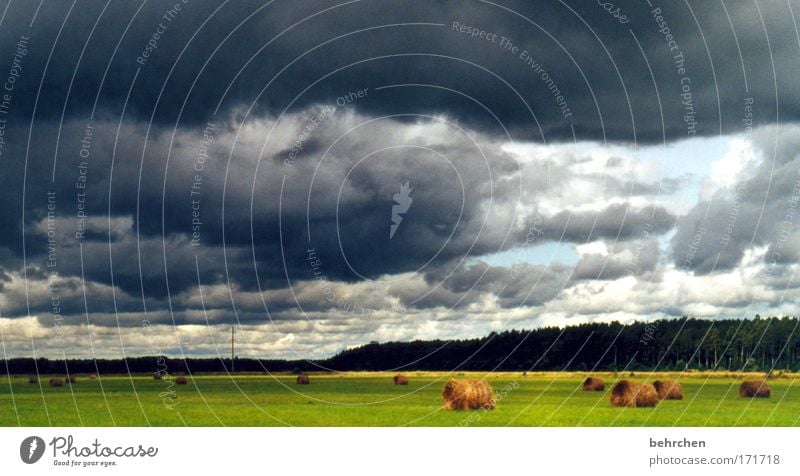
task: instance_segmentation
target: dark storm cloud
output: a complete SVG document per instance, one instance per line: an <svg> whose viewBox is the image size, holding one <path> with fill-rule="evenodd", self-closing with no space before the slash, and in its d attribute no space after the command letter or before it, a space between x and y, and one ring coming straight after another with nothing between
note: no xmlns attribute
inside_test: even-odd
<svg viewBox="0 0 800 476"><path fill-rule="evenodd" d="M556 192L567 193L558 184L570 177L620 200L643 185L637 178L616 178L605 171L592 172L569 169L582 159L564 151L564 166L555 159L547 166L552 181L541 182L543 168L538 159L521 164L495 137L464 129L442 117L420 117L413 122L363 116L346 107L330 109L318 106L277 119L261 118L237 128L232 118L216 120L213 126L185 127L175 131L151 130L139 123L65 121L61 126L42 123L27 161L11 161L0 183L11 197L25 196L26 206L4 208L0 219L13 232L0 237L1 242L21 255L21 227L24 222L28 262L43 269L50 245L55 246L59 273L120 287L124 292L161 299L197 285L232 282L244 290L280 288L318 276L351 282L420 269L428 263L443 263L466 256L479 256L529 244L527 228L516 225L532 220L530 214L539 201ZM647 229L658 234L670 229L673 218L662 207L640 208L621 203L593 212L561 212L544 218L538 239L575 242L597 239L627 239ZM394 235L389 234L396 194L408 183L412 202ZM25 135L24 127L7 128L9 137ZM13 154L25 154L24 147L15 142L7 150ZM324 111L326 115L306 134L306 127ZM324 151L305 146L312 140L326 145Z"/></svg>
<svg viewBox="0 0 800 476"><path fill-rule="evenodd" d="M562 240L572 242L588 242L604 238L609 238L617 240L625 240L638 237L644 233L650 233L661 234L671 229L675 221L675 217L662 206L652 206L644 208L635 207L625 203L611 205L601 210L594 212L575 212L563 211L543 221L548 225L543 230L544 236L552 240Z"/></svg>
<svg viewBox="0 0 800 476"><path fill-rule="evenodd" d="M784 3L659 2L618 1L626 21L622 24L595 2L568 1L543 5L520 1L493 3L476 1L260 2L177 2L182 9L170 12L176 1L112 2L103 13L105 3L99 0L79 3L71 10L68 2L43 5L32 27L27 28L37 7L33 2L16 2L9 8L0 31L0 64L10 65L20 34L31 38L15 100L15 113L21 118L29 117L45 70L36 118L89 117L98 98L96 114L119 115L131 88L125 114L166 126L176 123L204 124L219 103L222 111L255 103L255 114L275 114L290 106L295 109L332 101L350 91L369 88L373 95L356 106L364 114L442 113L483 130L503 132L486 107L518 137L537 140L579 139L660 140L664 129L667 138L741 130L744 98L753 96L756 121L797 120L800 88L795 80L797 39L790 7ZM375 88L397 84L432 84L437 88L421 87ZM502 37L510 38L511 49L502 44ZM782 99L779 114L775 97Z"/></svg>
<svg viewBox="0 0 800 476"><path fill-rule="evenodd" d="M136 326L143 310L159 323L263 322L267 308L279 319L300 319L303 312L344 312L321 298L325 282L349 303L375 309L399 303L412 309L462 308L492 299L501 307L540 306L575 281L648 274L658 256L651 241L632 262L633 240L668 233L676 219L672 212L639 198L677 191L679 181L670 178L657 182L615 171L624 160L611 158L603 172L580 172L589 158L566 154L521 165L506 149L505 126L515 140L558 142L576 140L653 141L662 138L661 116L667 140L741 130L746 97L751 97L757 122L796 119L799 90L792 74L796 63L791 16L783 4L760 5L771 41L774 70L758 11L751 5L727 6L744 54L741 60L722 6L698 2L660 7L678 45L673 51L644 2L622 2L630 23L621 24L594 3L554 4L416 1L227 3L192 1L164 19L176 1L142 3L111 2L102 16L103 1L79 2L68 16L69 3L45 3L30 29L36 2L13 2L0 26L0 73L21 65L3 131L0 222L0 278L9 317L38 313L45 324L52 294L44 283L52 244L62 282L63 313L76 323L88 316L100 325ZM584 256L574 274L563 266L526 265L512 270L474 262L474 258L529 245L532 226L538 241L630 243L612 246L610 257ZM700 224L712 234L723 229L730 198L719 192L708 215L700 205L684 218L673 242L675 261ZM755 223L760 191L770 183L769 201L777 203L791 190L789 173L766 180L766 167L745 188L740 213L742 223ZM738 225L720 259L700 243L688 266L701 272L738 263L748 244L748 225ZM777 231L759 233L757 242L774 248L777 263L796 259L796 246ZM575 178L602 192L589 201L548 208L540 202L577 195ZM454 21L510 38L517 51L452 28ZM412 200L394 235L390 235L396 196L407 182ZM415 270L425 276L382 287L357 286ZM33 292L19 288L24 253ZM790 150L796 145L789 136L779 166L791 170ZM786 207L778 204L763 219L779 224ZM198 282L214 291L204 304L196 294ZM686 72L677 72L675 54L684 54ZM89 306L85 309L79 277L85 277ZM55 218L53 243L48 240L50 210ZM775 94L781 98L780 116L775 115ZM24 56L17 45L27 37Z"/></svg>
<svg viewBox="0 0 800 476"><path fill-rule="evenodd" d="M545 265L518 264L511 269L504 267L490 265L484 262L479 262L442 267L425 274L426 283L442 288L450 293L450 300L438 303L443 306L455 306L462 307L479 301L479 297L496 296L498 305L509 308L540 305L554 298L568 284L572 269L557 263ZM435 294L413 304L430 306L437 300Z"/></svg>

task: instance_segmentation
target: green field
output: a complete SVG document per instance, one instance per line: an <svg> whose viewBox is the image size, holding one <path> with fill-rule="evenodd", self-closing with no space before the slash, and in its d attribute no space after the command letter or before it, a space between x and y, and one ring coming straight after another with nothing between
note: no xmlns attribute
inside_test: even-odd
<svg viewBox="0 0 800 476"><path fill-rule="evenodd" d="M28 383L27 377L0 378L0 426L281 426L505 426L796 426L800 424L800 384L795 384L795 376L768 380L773 396L768 399L745 399L738 396L739 380L727 374L665 375L681 382L687 395L683 401L663 401L655 408L611 408L608 399L609 384L623 377L599 373L606 382L606 392L582 392L579 387L585 374L546 373L523 376L519 373L467 374L455 378L485 378L493 385L498 401L493 411L450 412L441 410L441 389L449 374L409 372L410 386L394 386L390 374L364 373L333 375L311 375L311 385L297 386L292 375L191 376L187 385L175 386L168 380L158 381L148 377L106 376L94 381L80 375L75 385L56 388L47 387L47 377L43 376L41 386ZM637 373L631 380L649 381L666 376Z"/></svg>

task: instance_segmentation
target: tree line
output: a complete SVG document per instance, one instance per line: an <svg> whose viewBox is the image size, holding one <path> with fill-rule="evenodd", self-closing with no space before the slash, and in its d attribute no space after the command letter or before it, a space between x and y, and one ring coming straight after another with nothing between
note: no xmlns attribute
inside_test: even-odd
<svg viewBox="0 0 800 476"><path fill-rule="evenodd" d="M326 361L327 366L352 370L403 369L418 370L544 370L548 371L571 370L743 370L752 371L776 369L800 370L800 322L797 317L765 318L757 315L754 319L707 320L694 318L670 319L622 324L618 322L581 324L562 328L548 327L530 331L514 330L491 334L481 339L421 341L402 343L371 344L342 352Z"/></svg>
<svg viewBox="0 0 800 476"><path fill-rule="evenodd" d="M89 373L110 374L172 373L285 372L380 370L580 371L665 370L703 370L756 371L783 370L800 371L800 321L797 317L763 318L757 315L754 319L707 320L693 318L669 319L623 324L618 322L581 324L562 328L548 327L531 330L511 330L473 339L447 340L420 340L409 342L371 343L343 351L327 359L317 360L267 360L244 358L228 359L192 358L178 359L161 356L118 359L88 359L58 360L21 358L0 361L0 372L13 375L38 373L43 374Z"/></svg>

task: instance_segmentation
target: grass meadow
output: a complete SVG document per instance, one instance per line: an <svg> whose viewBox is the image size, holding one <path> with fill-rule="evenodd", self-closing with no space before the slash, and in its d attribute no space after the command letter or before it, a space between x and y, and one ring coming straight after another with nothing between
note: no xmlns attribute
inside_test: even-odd
<svg viewBox="0 0 800 476"><path fill-rule="evenodd" d="M187 385L175 385L170 379L156 380L149 376L104 376L93 381L80 374L75 384L53 389L47 385L48 376L42 376L40 384L29 384L27 376L0 378L0 426L440 426L800 426L800 384L797 373L769 380L773 395L768 399L746 399L738 396L739 378L734 374L719 373L703 374L637 373L623 377L641 382L671 377L684 385L685 399L678 401L661 401L656 408L612 408L608 402L611 385L624 376L605 373L594 374L606 380L605 392L585 392L580 389L584 373L492 373L465 373L453 378L484 378L493 385L497 401L497 409L462 412L441 410L441 389L451 374L428 372L409 372L410 385L394 386L390 373L353 373L329 375L310 375L311 384L299 386L292 375L208 375L189 377Z"/></svg>

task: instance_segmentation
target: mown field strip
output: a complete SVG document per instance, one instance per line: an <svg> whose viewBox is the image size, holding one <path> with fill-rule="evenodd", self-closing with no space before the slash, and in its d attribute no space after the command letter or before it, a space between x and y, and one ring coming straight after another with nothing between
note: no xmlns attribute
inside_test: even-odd
<svg viewBox="0 0 800 476"><path fill-rule="evenodd" d="M19 422L24 426L48 426L48 413L54 426L148 426L247 426L397 426L401 425L424 426L611 426L797 426L800 413L800 385L796 384L794 375L768 380L773 393L769 399L739 398L738 389L741 380L725 374L687 376L676 373L640 374L624 377L639 382L667 378L681 381L685 392L684 400L661 401L655 408L612 408L609 402L610 385L623 377L600 373L606 384L604 392L585 392L580 389L585 374L534 374L506 373L496 374L468 373L453 378L484 378L492 384L497 400L496 409L489 411L442 411L441 389L452 374L429 372L409 372L410 385L393 385L391 373L363 373L328 375L310 375L310 385L296 385L294 376L245 375L188 377L188 385L176 385L170 380L154 380L150 377L106 376L94 381L79 375L75 384L56 388L47 386L48 376L41 377L41 385L28 383L27 376L0 379L0 426L16 426Z"/></svg>

